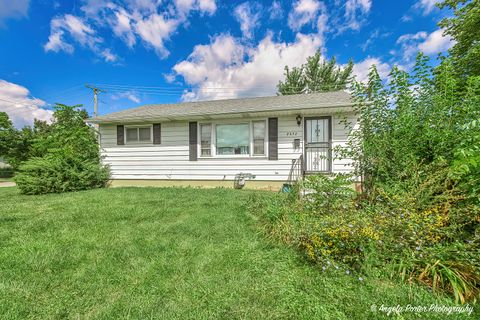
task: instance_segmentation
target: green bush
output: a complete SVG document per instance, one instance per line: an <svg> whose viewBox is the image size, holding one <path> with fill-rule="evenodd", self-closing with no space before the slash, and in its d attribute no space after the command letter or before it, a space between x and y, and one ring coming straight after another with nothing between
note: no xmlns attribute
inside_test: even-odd
<svg viewBox="0 0 480 320"><path fill-rule="evenodd" d="M332 176L318 175L308 175L301 186L309 192L304 196L306 200L306 208L313 213L320 214L327 214L340 211L351 210L354 202L353 201L356 194L353 188L353 183L350 175L337 174Z"/></svg>
<svg viewBox="0 0 480 320"><path fill-rule="evenodd" d="M324 268L333 264L360 272L374 272L429 286L433 291L451 294L457 302L476 301L480 298L480 77L469 77L465 82L454 78L450 59L445 59L434 69L428 66L428 59L420 54L411 74L393 67L389 83L382 82L374 66L370 71L368 83L355 83L352 89L356 103L356 111L361 124L358 129L352 130L346 148L338 148L337 155L355 160L355 175L363 178L363 194L356 196L347 176L308 176L301 186L312 191L303 197L266 201L263 211L270 235L298 248L311 261ZM346 123L347 127L354 128L353 124Z"/></svg>
<svg viewBox="0 0 480 320"><path fill-rule="evenodd" d="M32 151L36 156L22 162L14 179L22 193L29 194L55 193L104 187L109 179L109 169L102 165L97 138L95 131L85 123L85 119L89 115L83 110L79 110L77 106L69 106L56 104L53 123L42 130L43 134L38 134L31 147Z"/></svg>
<svg viewBox="0 0 480 320"><path fill-rule="evenodd" d="M82 190L105 187L109 178L109 171L107 167L102 166L97 162L84 160L79 157L71 157L55 155L49 155L42 158L34 158L21 165L14 179L22 193L27 194L34 194L57 193Z"/></svg>

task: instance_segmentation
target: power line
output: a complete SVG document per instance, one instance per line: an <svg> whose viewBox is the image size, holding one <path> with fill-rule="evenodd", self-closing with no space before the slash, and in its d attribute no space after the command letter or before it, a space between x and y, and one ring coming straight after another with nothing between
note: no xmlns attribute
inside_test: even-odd
<svg viewBox="0 0 480 320"><path fill-rule="evenodd" d="M56 97L64 94L68 92L69 94L72 90L73 91L77 89L79 89L84 85L78 84L77 85L70 87L67 88L63 90L55 92L56 93L54 94L47 95L46 98L43 99L48 100L52 100L54 97L55 96Z"/></svg>

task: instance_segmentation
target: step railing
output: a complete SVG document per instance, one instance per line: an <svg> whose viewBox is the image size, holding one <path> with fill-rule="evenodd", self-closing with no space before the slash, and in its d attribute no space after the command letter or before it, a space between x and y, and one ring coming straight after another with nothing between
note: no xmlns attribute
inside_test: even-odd
<svg viewBox="0 0 480 320"><path fill-rule="evenodd" d="M291 185L295 184L297 181L303 179L304 175L304 162L303 155L300 155L300 157L296 159L292 159L292 163L288 178L287 183Z"/></svg>

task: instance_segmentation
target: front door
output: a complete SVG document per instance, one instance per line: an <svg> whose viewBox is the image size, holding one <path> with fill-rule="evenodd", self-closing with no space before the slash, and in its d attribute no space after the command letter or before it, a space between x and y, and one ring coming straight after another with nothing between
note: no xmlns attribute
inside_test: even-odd
<svg viewBox="0 0 480 320"><path fill-rule="evenodd" d="M305 118L305 127L304 137L305 141L304 156L305 162L304 167L306 173L325 172L331 172L332 164L331 139L332 141L331 117L316 117L314 118Z"/></svg>

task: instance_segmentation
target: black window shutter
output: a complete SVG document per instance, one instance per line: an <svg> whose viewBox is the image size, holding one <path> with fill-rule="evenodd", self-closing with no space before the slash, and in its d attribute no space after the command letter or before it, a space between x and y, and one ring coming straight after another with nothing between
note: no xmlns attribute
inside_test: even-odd
<svg viewBox="0 0 480 320"><path fill-rule="evenodd" d="M161 124L159 123L155 124L153 124L153 144L161 144Z"/></svg>
<svg viewBox="0 0 480 320"><path fill-rule="evenodd" d="M268 149L269 153L268 156L269 160L278 160L278 118L268 118Z"/></svg>
<svg viewBox="0 0 480 320"><path fill-rule="evenodd" d="M124 125L117 125L117 145L124 145Z"/></svg>
<svg viewBox="0 0 480 320"><path fill-rule="evenodd" d="M189 125L189 160L192 161L196 161L197 159L197 122L190 122Z"/></svg>

